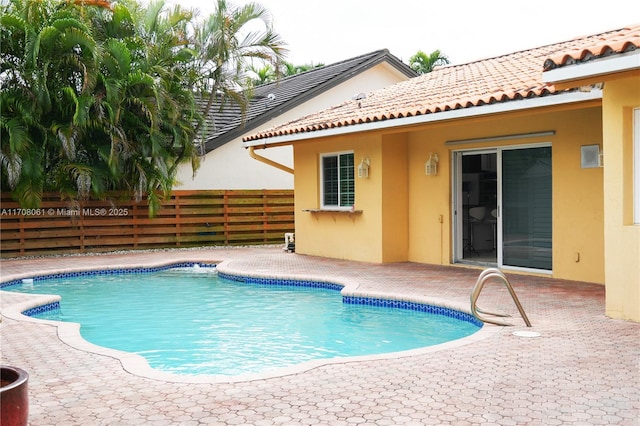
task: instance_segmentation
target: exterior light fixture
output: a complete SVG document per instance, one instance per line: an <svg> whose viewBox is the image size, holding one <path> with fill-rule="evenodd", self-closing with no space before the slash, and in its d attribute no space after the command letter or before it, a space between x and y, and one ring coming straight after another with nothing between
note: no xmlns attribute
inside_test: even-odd
<svg viewBox="0 0 640 426"><path fill-rule="evenodd" d="M367 178L370 176L369 175L370 160L368 156L367 158L363 158L358 166L357 171L358 169L358 178Z"/></svg>
<svg viewBox="0 0 640 426"><path fill-rule="evenodd" d="M437 175L437 166L439 161L438 154L429 153L429 159L426 161L425 166L425 174L428 176L433 176Z"/></svg>

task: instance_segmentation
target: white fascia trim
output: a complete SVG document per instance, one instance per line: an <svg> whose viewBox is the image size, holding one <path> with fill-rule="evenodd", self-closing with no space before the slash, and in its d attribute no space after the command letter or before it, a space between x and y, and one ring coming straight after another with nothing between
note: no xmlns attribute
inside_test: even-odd
<svg viewBox="0 0 640 426"><path fill-rule="evenodd" d="M448 120L466 118L537 108L602 99L602 91L597 88L588 92L570 92L554 95L499 103L475 107L466 108L422 115L361 124L357 124L314 131L297 133L243 142L243 147L261 147L266 148L270 145L282 144L324 137L349 134L368 131L394 128L419 124L423 124Z"/></svg>
<svg viewBox="0 0 640 426"><path fill-rule="evenodd" d="M594 77L615 73L640 69L640 50L614 56L597 59L583 63L575 64L543 72L543 82L548 83L559 83L568 81Z"/></svg>

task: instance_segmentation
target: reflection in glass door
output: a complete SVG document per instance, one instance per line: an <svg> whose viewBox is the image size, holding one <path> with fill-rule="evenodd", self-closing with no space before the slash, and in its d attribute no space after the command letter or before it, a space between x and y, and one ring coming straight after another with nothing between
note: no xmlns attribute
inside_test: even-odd
<svg viewBox="0 0 640 426"><path fill-rule="evenodd" d="M548 270L552 270L552 189L551 147L505 150L502 154L502 216L503 264L518 267Z"/></svg>
<svg viewBox="0 0 640 426"><path fill-rule="evenodd" d="M462 183L462 232L464 245L462 252L463 259L483 263L496 263L497 256L497 156L496 151L480 153L464 153L461 161Z"/></svg>
<svg viewBox="0 0 640 426"><path fill-rule="evenodd" d="M455 174L456 190L455 205L455 261L487 265L509 266L519 268L552 270L552 199L551 146L531 147L462 152L456 153Z"/></svg>

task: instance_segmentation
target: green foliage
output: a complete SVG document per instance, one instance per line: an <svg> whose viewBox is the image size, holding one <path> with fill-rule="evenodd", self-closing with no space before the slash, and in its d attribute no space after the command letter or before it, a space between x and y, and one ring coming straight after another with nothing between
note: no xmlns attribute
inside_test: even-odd
<svg viewBox="0 0 640 426"><path fill-rule="evenodd" d="M256 86L276 81L281 77L287 77L299 74L325 65L321 63L317 64L309 63L311 64L295 65L286 61L281 61L279 68L277 68L267 63L260 67L254 66L255 65L250 66L248 70L251 76L252 85Z"/></svg>
<svg viewBox="0 0 640 426"><path fill-rule="evenodd" d="M43 191L54 190L71 201L92 197L103 197L110 190L124 191L141 200L145 196L154 216L163 199L172 189L178 164L198 165L197 130L202 122L202 115L195 101L195 89L223 90L231 99L242 99L243 88L230 85L239 80L237 70L245 64L245 58L281 58L281 41L269 26L265 34L251 33L240 41L240 29L251 20L264 18L266 11L253 4L229 11L225 1L218 0L218 12L201 23L194 21L192 13L177 6L168 11L163 1L154 1L145 9L133 0L124 0L111 6L101 1L72 2L51 0L10 0L0 14L0 120L2 191L9 190L24 208L38 207Z"/></svg>
<svg viewBox="0 0 640 426"><path fill-rule="evenodd" d="M431 53L427 54L422 51L419 51L414 55L410 58L409 63L410 67L419 74L431 73L436 66L448 65L450 63L448 57L440 52L440 50L436 50Z"/></svg>
<svg viewBox="0 0 640 426"><path fill-rule="evenodd" d="M239 7L235 7L224 0L216 0L216 12L194 26L194 49L199 52L196 68L200 71L199 90L208 97L205 113L207 117L217 96L223 105L227 99L238 104L244 113L252 92L241 88L251 87L251 77L246 74L253 61L261 61L277 68L286 53L282 39L273 29L270 15L266 9L257 3L248 3ZM262 30L246 30L250 27L258 29L261 23Z"/></svg>

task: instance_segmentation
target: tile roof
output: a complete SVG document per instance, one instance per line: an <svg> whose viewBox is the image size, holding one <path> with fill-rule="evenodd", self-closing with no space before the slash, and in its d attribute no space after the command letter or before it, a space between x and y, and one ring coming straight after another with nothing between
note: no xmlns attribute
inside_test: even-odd
<svg viewBox="0 0 640 426"><path fill-rule="evenodd" d="M547 59L544 64L545 71L564 66L582 62L635 50L640 48L640 23L620 29L577 39L578 40L584 40L592 44L581 45L569 51L563 51Z"/></svg>
<svg viewBox="0 0 640 426"><path fill-rule="evenodd" d="M306 116L244 138L246 142L293 134L421 115L515 100L553 95L564 91L555 90L554 85L542 82L542 73L546 70L617 53L623 53L640 48L640 24L624 28L577 38L572 40L469 63L438 68L431 72L371 93L365 99L348 101L317 113Z"/></svg>
<svg viewBox="0 0 640 426"><path fill-rule="evenodd" d="M383 49L335 63L312 69L306 72L283 78L276 82L261 85L254 88L254 96L247 107L244 120L239 105L229 102L225 103L222 109L220 102L214 104L211 108L208 121L210 128L205 139L205 151L209 152L252 130L294 107L303 103L323 92L353 77L357 74L381 63L386 62L408 77L413 77L417 75L410 67L391 54L387 49ZM203 110L207 101L201 101Z"/></svg>

